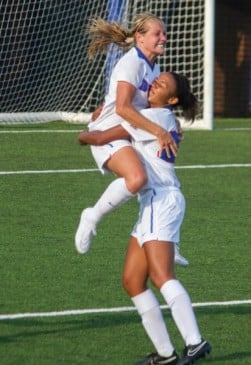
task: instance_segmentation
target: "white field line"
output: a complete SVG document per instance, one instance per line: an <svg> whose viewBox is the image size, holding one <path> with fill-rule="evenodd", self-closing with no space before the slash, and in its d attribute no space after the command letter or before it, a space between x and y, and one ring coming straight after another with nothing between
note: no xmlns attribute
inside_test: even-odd
<svg viewBox="0 0 251 365"><path fill-rule="evenodd" d="M246 163L248 164L222 164L214 165L216 164L210 165L193 165L175 166L175 169L204 169L213 168L211 169L218 168L224 168L241 167L251 167L251 163Z"/></svg>
<svg viewBox="0 0 251 365"><path fill-rule="evenodd" d="M105 308L95 309L77 310L73 310L53 312L27 313L8 314L4 315L0 315L0 320L16 319L20 318L41 317L63 316L74 315L79 315L99 313L109 313L120 312L133 311L136 309L133 307L118 307L116 308ZM70 173L89 172L100 171L96 168L91 169L82 169L62 170L22 171L0 171L0 174L4 175L13 174L27 174L60 173ZM192 307L222 306L226 306L246 304L251 304L251 300L244 300L240 301L216 302L194 303ZM251 167L251 164L227 164L223 165L201 165L181 166L175 167L181 169L193 169L200 168L198 169L211 168L239 167ZM168 308L165 305L161 308Z"/></svg>
<svg viewBox="0 0 251 365"><path fill-rule="evenodd" d="M48 174L67 173L72 173L91 172L96 172L100 170L96 168L91 168L89 169L74 169L50 170L30 170L12 171L0 171L0 175L7 175L26 174Z"/></svg>
<svg viewBox="0 0 251 365"><path fill-rule="evenodd" d="M56 311L52 312L24 313L8 314L0 315L0 320L10 320L24 318L50 317L64 316L79 315L93 314L100 313L113 313L135 311L135 307L115 307L113 308L106 308L75 310ZM251 304L251 300L235 300L231 301L215 302L194 303L192 307L204 307L225 306L233 306L240 305ZM169 307L166 305L161 305L161 309L165 309Z"/></svg>
<svg viewBox="0 0 251 365"><path fill-rule="evenodd" d="M230 128L219 128L215 130L220 131L251 131L251 127L235 127L237 128L233 127L234 128L228 127Z"/></svg>
<svg viewBox="0 0 251 365"><path fill-rule="evenodd" d="M0 130L0 134L17 134L42 133L79 133L84 129L74 130L39 130L39 129L37 130L33 129L35 130L30 129L32 130Z"/></svg>
<svg viewBox="0 0 251 365"><path fill-rule="evenodd" d="M38 133L79 133L84 129L84 125L82 129L70 130L46 130L33 129L21 130L0 130L0 134L19 134ZM228 127L224 128L217 128L212 131L251 131L251 127ZM187 131L186 129L185 133Z"/></svg>
<svg viewBox="0 0 251 365"><path fill-rule="evenodd" d="M48 174L69 173L75 173L92 172L96 172L100 170L96 168L90 168L88 169L73 169L51 170L31 170L9 171L0 171L0 175L8 175L27 174ZM246 163L248 164L230 164L208 165L192 165L176 166L175 169L206 169L225 168L229 168L238 167L236 168L245 167L251 167L251 163Z"/></svg>

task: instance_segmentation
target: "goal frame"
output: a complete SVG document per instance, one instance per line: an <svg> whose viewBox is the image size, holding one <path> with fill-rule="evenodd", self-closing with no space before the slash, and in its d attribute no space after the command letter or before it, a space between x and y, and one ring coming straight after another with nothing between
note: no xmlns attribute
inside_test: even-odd
<svg viewBox="0 0 251 365"><path fill-rule="evenodd" d="M181 119L182 126L186 129L202 129L211 130L213 129L214 107L214 31L215 23L214 25L215 13L215 0L204 0L204 57L203 64L204 62L203 91L203 119L196 119L193 124L186 123ZM66 121L72 123L88 123L90 120L90 113L86 113L81 111L75 113L62 110L52 112L14 112L8 113L0 112L0 124L20 124L29 122L36 123L40 123L54 121Z"/></svg>
<svg viewBox="0 0 251 365"><path fill-rule="evenodd" d="M204 85L203 96L204 94L203 103L203 123L205 128L211 130L213 129L214 107L214 54L215 32L215 0L205 0L205 16L204 39ZM208 94L208 98L204 97Z"/></svg>

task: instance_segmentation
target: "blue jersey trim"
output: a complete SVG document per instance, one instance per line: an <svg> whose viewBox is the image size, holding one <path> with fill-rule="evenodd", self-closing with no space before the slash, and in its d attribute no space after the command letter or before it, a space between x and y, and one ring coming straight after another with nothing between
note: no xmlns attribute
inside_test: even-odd
<svg viewBox="0 0 251 365"><path fill-rule="evenodd" d="M148 82L144 79L143 79L142 83L139 88L139 90L143 91L144 92L148 92L150 86L149 86Z"/></svg>
<svg viewBox="0 0 251 365"><path fill-rule="evenodd" d="M174 163L175 161L175 157L172 151L170 151L170 157L168 157L165 149L164 148L161 152L160 150L158 157L165 161L170 163ZM179 145L180 139L179 135L177 131L171 131L170 133L172 136L177 145L178 147Z"/></svg>
<svg viewBox="0 0 251 365"><path fill-rule="evenodd" d="M150 222L150 232L153 233L154 227L153 212L153 201L156 194L155 190L153 188L153 194L151 198L151 207Z"/></svg>
<svg viewBox="0 0 251 365"><path fill-rule="evenodd" d="M150 62L143 53L138 47L135 47L136 51L137 51L138 57L144 59L147 64L148 64L151 69L152 70L153 70L155 66L155 61L153 64L151 63Z"/></svg>

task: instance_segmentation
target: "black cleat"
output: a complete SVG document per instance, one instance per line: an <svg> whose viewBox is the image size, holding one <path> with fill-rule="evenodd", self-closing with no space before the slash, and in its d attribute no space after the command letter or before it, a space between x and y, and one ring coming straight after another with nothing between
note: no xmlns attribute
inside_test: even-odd
<svg viewBox="0 0 251 365"><path fill-rule="evenodd" d="M197 360L201 358L205 358L211 351L212 350L212 346L206 341L202 340L199 344L195 345L188 345L184 350L183 354L183 358L179 360L178 365L189 365L194 364Z"/></svg>
<svg viewBox="0 0 251 365"><path fill-rule="evenodd" d="M178 363L179 358L176 352L174 351L172 355L168 357L163 357L157 354L158 353L153 353L149 355L143 359L135 363L135 365L177 365Z"/></svg>

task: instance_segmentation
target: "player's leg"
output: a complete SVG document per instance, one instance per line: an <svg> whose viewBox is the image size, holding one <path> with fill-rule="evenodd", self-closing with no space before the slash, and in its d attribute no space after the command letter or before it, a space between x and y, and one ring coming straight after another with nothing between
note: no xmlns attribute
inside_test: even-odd
<svg viewBox="0 0 251 365"><path fill-rule="evenodd" d="M161 292L168 305L171 307L172 314L186 344L194 344L199 342L201 338L195 318L190 299L184 288L176 278L174 271L174 245L172 242L156 241L151 241L144 244L144 248L148 263L149 269L149 275L153 283Z"/></svg>
<svg viewBox="0 0 251 365"><path fill-rule="evenodd" d="M106 168L115 173L119 178L110 183L110 184L96 203L89 212L89 219L97 224L102 219L104 215L115 209L135 195L145 184L147 180L147 176L143 166L137 153L132 146L127 146L120 149L110 156L110 157L105 164Z"/></svg>
<svg viewBox="0 0 251 365"><path fill-rule="evenodd" d="M145 330L152 342L157 352L153 353L135 364L136 365L161 364L165 363L172 364L177 364L178 358L170 339L162 314L158 300L152 291L147 288L148 270L148 265L144 251L138 244L136 237L131 237L127 252L123 274L123 286L131 298L142 320L142 324Z"/></svg>
<svg viewBox="0 0 251 365"><path fill-rule="evenodd" d="M145 222L143 229L145 242L143 246L148 263L149 275L153 283L160 291L171 310L173 318L187 347L188 346L195 346L199 349L202 342L201 336L189 296L182 284L176 279L174 271L174 242L179 242L180 234L180 227L183 220L185 209L185 201L181 192L177 189L172 189L166 192L158 191L154 194L148 193L142 202L144 205L142 221ZM202 350L200 356L207 351L210 345L206 343L202 345ZM149 221L153 222L151 228L147 230L150 226ZM151 207L148 201L151 199Z"/></svg>
<svg viewBox="0 0 251 365"><path fill-rule="evenodd" d="M96 233L96 225L100 222L104 215L115 209L135 195L147 181L147 176L143 166L137 153L129 143L124 142L124 146L119 144L120 142L118 141L113 144L115 149L111 148L109 155L104 162L106 169L115 173L119 178L110 183L110 184L93 207L89 207L82 212L80 222L75 237L75 245L78 252L82 254L88 251L93 237ZM99 151L106 151L105 147ZM99 157L102 161L103 156Z"/></svg>
<svg viewBox="0 0 251 365"><path fill-rule="evenodd" d="M124 177L126 186L128 190L131 194L136 194L144 186L147 181L147 175L138 154L134 148L130 146L127 146L122 148L115 153L110 158L106 163L107 168L115 173L117 176Z"/></svg>
<svg viewBox="0 0 251 365"><path fill-rule="evenodd" d="M174 244L170 242L152 241L144 244L145 253L147 258L149 270L149 275L153 283L160 291L171 310L173 318L186 345L184 360L183 364L191 364L185 361L194 361L204 356L211 351L211 347L209 343L203 340L200 333L195 315L193 310L191 301L189 296L182 284L176 279L173 270ZM189 352L189 349L193 349L193 353ZM167 267L166 262L171 266Z"/></svg>

